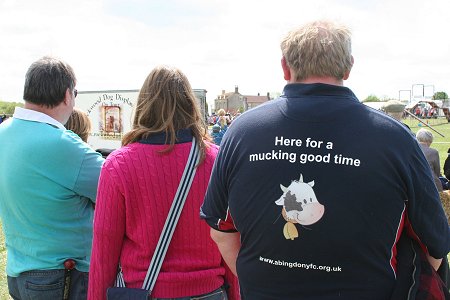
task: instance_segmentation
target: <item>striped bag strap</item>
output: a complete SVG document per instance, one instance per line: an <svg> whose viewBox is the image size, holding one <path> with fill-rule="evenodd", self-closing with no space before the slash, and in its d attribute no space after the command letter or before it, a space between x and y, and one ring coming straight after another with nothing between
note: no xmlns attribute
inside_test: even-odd
<svg viewBox="0 0 450 300"><path fill-rule="evenodd" d="M196 170L195 166L196 166L199 160L199 148L196 140L193 136L191 149L183 174L165 223L153 256L148 269L142 288L151 291L154 286L165 256L183 207L190 189ZM116 280L116 287L125 287L122 271L120 268Z"/></svg>

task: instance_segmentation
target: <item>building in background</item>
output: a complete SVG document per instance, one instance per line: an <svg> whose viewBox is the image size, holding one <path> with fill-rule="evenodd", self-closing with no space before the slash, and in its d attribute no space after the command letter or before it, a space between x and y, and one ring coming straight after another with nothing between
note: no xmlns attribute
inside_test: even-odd
<svg viewBox="0 0 450 300"><path fill-rule="evenodd" d="M202 115L204 118L205 121L208 115L208 109L206 100L206 96L207 90L203 89L193 89L193 91L198 102L200 106Z"/></svg>
<svg viewBox="0 0 450 300"><path fill-rule="evenodd" d="M234 92L225 92L225 90L222 90L222 94L218 95L214 102L214 111L218 111L220 109L224 109L228 113L234 115L239 112L241 113L247 110L255 107L271 99L268 92L266 96L262 96L258 93L256 96L252 95L243 95L239 93L238 86L235 86Z"/></svg>
<svg viewBox="0 0 450 300"><path fill-rule="evenodd" d="M267 92L266 96L261 96L258 92L258 95L256 96L244 96L244 100L247 106L246 109L247 110L255 107L266 102L271 99L270 96L269 92Z"/></svg>

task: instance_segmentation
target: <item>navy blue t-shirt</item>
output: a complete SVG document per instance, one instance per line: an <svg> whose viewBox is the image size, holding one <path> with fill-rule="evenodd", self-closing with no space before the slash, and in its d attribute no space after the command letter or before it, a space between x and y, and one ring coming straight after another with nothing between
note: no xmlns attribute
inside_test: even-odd
<svg viewBox="0 0 450 300"><path fill-rule="evenodd" d="M243 299L259 300L266 299L389 299L396 279L395 245L403 226L406 211L416 234L434 257L444 257L450 249L450 231L428 164L419 146L409 131L397 121L360 103L348 88L323 84L288 84L280 98L245 113L232 124L223 139L200 214L213 228L223 231L238 231L241 236L241 247L237 261L237 268Z"/></svg>

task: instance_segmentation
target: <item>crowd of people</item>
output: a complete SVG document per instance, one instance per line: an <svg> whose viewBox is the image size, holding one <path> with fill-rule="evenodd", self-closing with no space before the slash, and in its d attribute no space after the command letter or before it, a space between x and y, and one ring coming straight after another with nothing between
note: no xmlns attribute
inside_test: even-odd
<svg viewBox="0 0 450 300"><path fill-rule="evenodd" d="M423 118L436 118L438 115L436 108L427 103L423 105L417 105L415 109L414 110L414 114L416 117Z"/></svg>
<svg viewBox="0 0 450 300"><path fill-rule="evenodd" d="M213 125L210 131L210 133L212 137L215 144L220 146L222 138L231 124L233 120L238 116L240 116L236 114L236 115L232 117L229 113L226 113L224 109L219 109L217 113L218 114L214 114L210 117L208 122Z"/></svg>
<svg viewBox="0 0 450 300"><path fill-rule="evenodd" d="M232 122L223 110L219 111L210 133L202 117L188 78L176 67L156 66L146 77L139 92L131 130L124 135L121 148L103 156L85 143L90 127L89 119L75 107L77 94L75 73L69 64L58 58L44 57L33 63L25 74L24 108L17 108L10 121L0 125L0 162L0 213L8 256L6 268L9 293L13 299L80 299L101 300L119 293L128 299L144 290L143 299L216 300L315 299L445 299L449 296L445 278L448 266L446 257L450 250L450 230L427 153L434 157L428 132L419 131L416 140L408 129L387 115L364 106L343 82L349 78L354 61L351 51L351 32L346 26L327 21L315 21L288 32L281 43L281 65L286 83L282 96L247 112ZM150 274L156 281L150 290L145 292ZM227 132L216 139L214 133Z"/></svg>
<svg viewBox="0 0 450 300"><path fill-rule="evenodd" d="M433 179L438 190L440 193L444 190L449 190L450 168L450 155L447 156L443 167L443 173L441 172L440 161L440 156L438 151L430 147L433 142L434 137L432 132L426 128L420 128L415 135L426 158L432 171ZM405 104L396 100L390 100L383 106L382 110L390 116L398 121L409 130L411 130L407 124L403 122L404 114ZM447 152L450 154L450 147ZM426 123L422 123L428 126Z"/></svg>

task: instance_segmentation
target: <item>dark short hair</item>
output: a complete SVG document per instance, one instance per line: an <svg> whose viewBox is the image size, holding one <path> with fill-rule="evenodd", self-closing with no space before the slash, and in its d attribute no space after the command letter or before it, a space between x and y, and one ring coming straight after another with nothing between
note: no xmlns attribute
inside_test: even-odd
<svg viewBox="0 0 450 300"><path fill-rule="evenodd" d="M67 89L73 91L76 83L76 78L73 69L65 62L57 58L46 56L31 64L26 74L25 79L23 99L34 104L46 106L51 108L57 106L64 100L65 94Z"/></svg>

